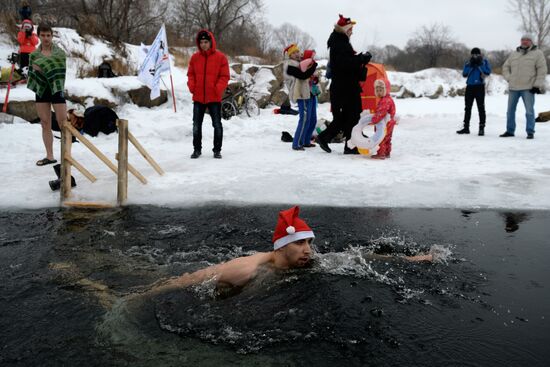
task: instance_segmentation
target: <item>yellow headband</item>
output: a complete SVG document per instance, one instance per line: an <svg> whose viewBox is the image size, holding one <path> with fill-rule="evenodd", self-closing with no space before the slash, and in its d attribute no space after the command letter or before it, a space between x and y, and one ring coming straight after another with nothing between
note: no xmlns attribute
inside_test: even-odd
<svg viewBox="0 0 550 367"><path fill-rule="evenodd" d="M285 50L289 56L296 52L300 52L300 51L299 47L295 44L292 44Z"/></svg>

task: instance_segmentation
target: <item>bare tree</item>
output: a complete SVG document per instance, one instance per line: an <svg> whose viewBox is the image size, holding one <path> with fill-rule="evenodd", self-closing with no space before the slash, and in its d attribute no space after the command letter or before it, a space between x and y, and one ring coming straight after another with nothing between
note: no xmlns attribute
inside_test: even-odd
<svg viewBox="0 0 550 367"><path fill-rule="evenodd" d="M100 32L109 37L111 41L118 43L122 41L131 42L143 41L145 37L153 38L162 22L163 17L166 11L166 6L159 5L158 1L154 2L150 0L90 0L91 4L99 9L96 13Z"/></svg>
<svg viewBox="0 0 550 367"><path fill-rule="evenodd" d="M545 47L549 41L550 31L550 0L509 0L510 10L515 14L519 14L521 18L521 25L520 29L524 32L533 34L536 38L537 45L541 48Z"/></svg>
<svg viewBox="0 0 550 367"><path fill-rule="evenodd" d="M292 43L296 43L301 49L310 49L315 47L315 41L312 36L298 27L289 23L285 23L280 26L274 29L272 36L273 37L272 44L272 48L282 53L285 47Z"/></svg>
<svg viewBox="0 0 550 367"><path fill-rule="evenodd" d="M407 42L406 49L409 53L415 53L422 58L428 68L439 66L438 63L441 59L456 43L452 37L449 27L439 23L434 23L428 26L423 26L413 33L413 38Z"/></svg>
<svg viewBox="0 0 550 367"><path fill-rule="evenodd" d="M263 4L262 0L178 0L176 3L175 18L172 20L178 23L178 28L183 36L187 38L192 38L200 28L204 28L213 32L217 39L223 40L230 31L232 27L241 27L248 22L252 23L256 16L262 12Z"/></svg>

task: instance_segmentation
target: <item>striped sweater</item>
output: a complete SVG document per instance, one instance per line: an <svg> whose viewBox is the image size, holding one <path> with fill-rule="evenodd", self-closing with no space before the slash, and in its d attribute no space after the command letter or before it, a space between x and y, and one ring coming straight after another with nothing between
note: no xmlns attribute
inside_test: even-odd
<svg viewBox="0 0 550 367"><path fill-rule="evenodd" d="M52 45L52 52L50 56L43 55L41 46L30 55L29 66L29 71L27 87L34 92L41 98L49 87L51 91L52 95L59 92L64 92L65 77L66 71L66 56L63 50L56 45ZM33 65L40 66L41 72L34 70Z"/></svg>

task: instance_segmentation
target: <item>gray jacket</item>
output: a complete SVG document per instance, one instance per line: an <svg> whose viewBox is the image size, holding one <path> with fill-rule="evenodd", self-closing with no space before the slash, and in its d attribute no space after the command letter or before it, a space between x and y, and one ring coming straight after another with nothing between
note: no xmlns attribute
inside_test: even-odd
<svg viewBox="0 0 550 367"><path fill-rule="evenodd" d="M545 80L547 72L547 65L543 52L533 45L531 48L525 50L518 47L516 51L512 53L504 63L502 72L505 79L509 84L509 90L515 91L522 90L529 90L534 87L544 89L545 85Z"/></svg>
<svg viewBox="0 0 550 367"><path fill-rule="evenodd" d="M284 80L289 92L289 98L294 104L299 100L306 100L311 97L310 93L309 76L311 76L315 70L314 67L305 72L303 72L304 76L309 75L306 79L300 79L292 75L288 75L288 68L291 67L296 68L298 71L300 68L300 62L290 59L284 63Z"/></svg>

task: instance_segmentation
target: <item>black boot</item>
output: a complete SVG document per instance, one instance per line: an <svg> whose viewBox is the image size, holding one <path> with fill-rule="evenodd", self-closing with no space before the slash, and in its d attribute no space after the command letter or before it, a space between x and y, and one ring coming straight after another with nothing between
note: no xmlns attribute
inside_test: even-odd
<svg viewBox="0 0 550 367"><path fill-rule="evenodd" d="M198 150L194 150L194 151L190 157L192 159L196 159L200 157L201 153L202 152Z"/></svg>
<svg viewBox="0 0 550 367"><path fill-rule="evenodd" d="M328 144L324 139L321 133L316 138L316 140L319 145L325 152L330 153L331 153L331 149Z"/></svg>
<svg viewBox="0 0 550 367"><path fill-rule="evenodd" d="M346 154L356 155L360 154L357 148L358 147L353 148L349 148L346 141L344 148L344 153L342 154L348 155Z"/></svg>
<svg viewBox="0 0 550 367"><path fill-rule="evenodd" d="M484 125L480 125L479 127L478 136L484 136Z"/></svg>
<svg viewBox="0 0 550 367"><path fill-rule="evenodd" d="M457 134L470 134L469 126L465 125L464 125L463 129L456 131Z"/></svg>

